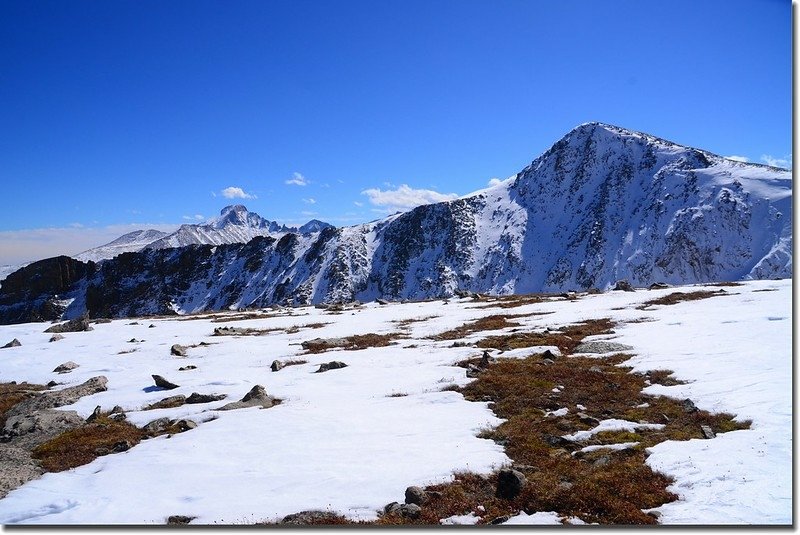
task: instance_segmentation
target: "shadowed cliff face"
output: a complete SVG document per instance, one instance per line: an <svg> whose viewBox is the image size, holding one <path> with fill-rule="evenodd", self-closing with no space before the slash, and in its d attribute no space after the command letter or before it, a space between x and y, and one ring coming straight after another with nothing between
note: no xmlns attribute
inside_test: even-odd
<svg viewBox="0 0 800 535"><path fill-rule="evenodd" d="M289 233L278 237L262 236L245 243L199 245L125 253L95 266L63 257L37 262L9 276L0 290L0 322L7 323L78 316L87 310L91 317L117 317L154 314L169 314L282 304L291 305L376 299L420 299L449 296L460 290L499 294L608 288L621 278L641 287L656 282L679 284L758 278L792 277L791 174L785 170L737 162L651 136L593 122L573 130L511 180L468 197L424 206L372 223L343 228L328 227L315 234Z"/></svg>

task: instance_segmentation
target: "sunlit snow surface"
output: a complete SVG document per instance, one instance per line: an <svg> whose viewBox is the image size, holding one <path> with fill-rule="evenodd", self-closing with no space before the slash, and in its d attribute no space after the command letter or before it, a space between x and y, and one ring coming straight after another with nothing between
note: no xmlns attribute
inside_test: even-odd
<svg viewBox="0 0 800 535"><path fill-rule="evenodd" d="M18 338L23 346L0 351L0 380L45 383L54 379L74 386L97 374L107 376L109 391L84 398L70 408L87 417L98 404L107 410L121 404L132 422L141 425L162 416L190 418L200 423L199 428L178 435L147 440L125 453L104 456L87 465L27 483L0 501L0 523L163 524L169 515L197 516L195 523L251 523L309 509L331 510L355 519L373 519L386 503L402 500L406 486L447 482L455 471L489 472L509 461L498 444L475 437L481 430L500 423L484 403L471 403L442 387L470 382L454 363L481 351L425 338L480 317L498 313L553 312L514 320L537 329L606 316L621 321L648 317L651 321L620 324L608 339L633 346L635 370L670 369L688 385L649 387L649 392L691 399L702 409L730 412L753 421L752 429L724 434L712 440L662 443L650 450L649 465L676 478L672 489L681 499L660 508L662 523L716 524L721 523L791 524L791 280L748 282L738 287L725 287L726 296L637 311L640 302L677 291L689 291L706 287L611 293L528 305L511 310L480 309L469 299L381 306L373 303L338 315L310 307L295 309L282 317L224 323L201 320L117 320L49 344L44 323L0 327L0 343ZM389 347L301 356L300 342L315 338L369 333L405 332L410 336ZM137 409L168 396L194 392L228 394L226 401L144 412ZM210 410L241 397L257 383L284 402L271 409ZM209 337L217 326L302 328L293 335L280 331L253 337ZM151 374L159 374L182 386L173 391L152 391ZM212 345L190 348L188 358L170 356L170 345L204 342ZM270 372L273 359L306 358L309 363ZM69 359L81 365L69 375L55 375L51 370ZM316 375L318 364L336 359L349 366ZM329 324L316 330L301 326L320 321ZM402 326L397 320L429 318ZM176 371L186 365L197 365L196 371Z"/></svg>

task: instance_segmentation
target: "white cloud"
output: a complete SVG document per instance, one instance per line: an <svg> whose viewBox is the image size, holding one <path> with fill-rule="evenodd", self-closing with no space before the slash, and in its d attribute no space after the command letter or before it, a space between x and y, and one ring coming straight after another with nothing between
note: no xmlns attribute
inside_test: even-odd
<svg viewBox="0 0 800 535"><path fill-rule="evenodd" d="M300 214L306 216L313 216L317 215L317 212L309 211L301 211Z"/></svg>
<svg viewBox="0 0 800 535"><path fill-rule="evenodd" d="M185 220L194 221L201 221L205 220L205 216L198 214L196 214L192 216L185 215L181 217Z"/></svg>
<svg viewBox="0 0 800 535"><path fill-rule="evenodd" d="M113 225L102 227L58 227L4 231L0 231L0 265L14 265L61 255L76 255L84 251L107 243L133 230L152 229L160 230L164 232L172 232L178 228L178 224L160 224L134 223Z"/></svg>
<svg viewBox="0 0 800 535"><path fill-rule="evenodd" d="M729 156L725 156L726 159L732 160L740 162L746 163L750 161L748 157L735 155L731 155Z"/></svg>
<svg viewBox="0 0 800 535"><path fill-rule="evenodd" d="M364 203L358 201L354 201L353 204L358 207L363 207L364 205Z"/></svg>
<svg viewBox="0 0 800 535"><path fill-rule="evenodd" d="M398 211L405 211L421 205L450 200L457 198L458 194L443 194L432 190L420 189L414 189L405 184L403 184L396 189L392 190L382 190L375 188L368 189L361 192L362 195L366 195L372 205L382 207L384 213L392 213Z"/></svg>
<svg viewBox="0 0 800 535"><path fill-rule="evenodd" d="M496 178L491 178L488 183L489 186L495 186L501 184L502 182L500 179Z"/></svg>
<svg viewBox="0 0 800 535"><path fill-rule="evenodd" d="M311 205L316 204L317 201L313 198L303 198L302 201L307 204Z"/></svg>
<svg viewBox="0 0 800 535"><path fill-rule="evenodd" d="M766 164L770 166L783 168L787 169L791 169L792 165L792 155L790 154L781 158L777 158L770 155L761 155L761 161Z"/></svg>
<svg viewBox="0 0 800 535"><path fill-rule="evenodd" d="M285 181L286 184L289 185L306 186L310 183L302 174L298 172L293 172L293 178Z"/></svg>
<svg viewBox="0 0 800 535"><path fill-rule="evenodd" d="M225 198L232 199L238 198L245 199L253 199L257 198L255 195L247 193L243 189L239 187L235 187L231 186L222 190L221 193Z"/></svg>

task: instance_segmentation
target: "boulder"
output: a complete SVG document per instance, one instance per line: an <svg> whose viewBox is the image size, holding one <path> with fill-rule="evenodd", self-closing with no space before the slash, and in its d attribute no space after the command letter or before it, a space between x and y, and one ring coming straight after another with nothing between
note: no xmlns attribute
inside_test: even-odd
<svg viewBox="0 0 800 535"><path fill-rule="evenodd" d="M84 317L74 319L60 324L54 325L44 331L46 333L53 333L76 332L89 331L93 330L88 321L88 317L84 316Z"/></svg>
<svg viewBox="0 0 800 535"><path fill-rule="evenodd" d="M349 366L343 362L337 361L332 361L330 362L321 364L319 368L315 373L322 373L330 370L343 368Z"/></svg>
<svg viewBox="0 0 800 535"><path fill-rule="evenodd" d="M222 400L227 396L224 394L200 394L194 391L186 400L186 404L196 404L205 403Z"/></svg>
<svg viewBox="0 0 800 535"><path fill-rule="evenodd" d="M649 290L662 289L666 289L670 288L670 285L662 282L656 282L648 286Z"/></svg>
<svg viewBox="0 0 800 535"><path fill-rule="evenodd" d="M518 471L511 469L502 469L498 474L498 478L496 492L496 496L503 499L511 500L517 497L521 492L527 481L525 475Z"/></svg>
<svg viewBox="0 0 800 535"><path fill-rule="evenodd" d="M14 347L19 347L22 345L20 341L16 338L15 337L12 341L0 347L0 349L2 349Z"/></svg>
<svg viewBox="0 0 800 535"><path fill-rule="evenodd" d="M170 427L173 421L166 417L162 417L152 421L145 425L142 429L145 433L152 435L165 431Z"/></svg>
<svg viewBox="0 0 800 535"><path fill-rule="evenodd" d="M179 388L179 385L170 382L161 376L159 375L152 375L155 385L160 388L168 390Z"/></svg>
<svg viewBox="0 0 800 535"><path fill-rule="evenodd" d="M185 525L190 523L195 517L186 516L182 515L173 515L168 517L167 521L167 525Z"/></svg>
<svg viewBox="0 0 800 535"><path fill-rule="evenodd" d="M77 412L47 409L17 415L7 418L2 434L2 442L9 443L14 446L30 450L43 443L54 438L62 433L82 426L85 421Z"/></svg>
<svg viewBox="0 0 800 535"><path fill-rule="evenodd" d="M250 407L259 406L263 408L271 408L275 403L275 399L268 395L264 387L260 385L256 385L239 401L227 404L219 408L218 410L231 410Z"/></svg>
<svg viewBox="0 0 800 535"><path fill-rule="evenodd" d="M75 369L79 367L79 365L72 361L68 361L56 367L52 372L61 374L68 373Z"/></svg>
<svg viewBox="0 0 800 535"><path fill-rule="evenodd" d="M588 342L583 342L574 349L574 353L593 353L600 354L629 351L633 349L633 347L628 345L618 343L603 341L592 341Z"/></svg>
<svg viewBox="0 0 800 535"><path fill-rule="evenodd" d="M422 488L418 486L411 486L406 489L405 494L405 504L411 504L422 505L427 499L427 495L426 491Z"/></svg>
<svg viewBox="0 0 800 535"><path fill-rule="evenodd" d="M6 413L7 417L18 415L32 414L33 412L57 407L74 403L82 397L86 396L107 390L107 378L103 376L97 376L90 379L80 385L59 390L42 392L17 404L9 409Z"/></svg>
<svg viewBox="0 0 800 535"><path fill-rule="evenodd" d="M276 372L284 368L285 366L282 362L278 360L274 360L270 366L271 370L271 371Z"/></svg>
<svg viewBox="0 0 800 535"><path fill-rule="evenodd" d="M280 522L280 524L289 525L315 525L338 524L340 521L339 517L335 514L330 512L316 510L312 511L303 511L285 516Z"/></svg>
<svg viewBox="0 0 800 535"><path fill-rule="evenodd" d="M182 395L178 395L174 396L168 397L147 406L142 410L148 410L168 408L173 408L181 406L188 402L187 398Z"/></svg>
<svg viewBox="0 0 800 535"><path fill-rule="evenodd" d="M181 367L177 370L180 371L184 371L193 370L197 368L197 366L193 365L189 365L187 366Z"/></svg>
<svg viewBox="0 0 800 535"><path fill-rule="evenodd" d="M54 334L49 340L50 343L55 342L61 340L65 338L62 334Z"/></svg>
<svg viewBox="0 0 800 535"><path fill-rule="evenodd" d="M86 419L86 423L91 423L95 421L100 417L102 413L101 406L97 405L99 406L96 406L91 415Z"/></svg>
<svg viewBox="0 0 800 535"><path fill-rule="evenodd" d="M631 292L635 291L633 287L627 280L623 279L616 282L615 286L612 290L619 291L624 291Z"/></svg>
<svg viewBox="0 0 800 535"><path fill-rule="evenodd" d="M171 355L177 356L184 357L188 356L188 351L186 347L178 344L174 344L170 349Z"/></svg>

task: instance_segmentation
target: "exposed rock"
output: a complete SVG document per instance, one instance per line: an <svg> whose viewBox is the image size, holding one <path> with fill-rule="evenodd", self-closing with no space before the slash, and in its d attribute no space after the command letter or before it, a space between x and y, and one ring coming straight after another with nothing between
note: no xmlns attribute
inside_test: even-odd
<svg viewBox="0 0 800 535"><path fill-rule="evenodd" d="M142 429L146 434L154 435L162 432L167 430L171 425L173 421L166 417L162 417L152 421L145 425Z"/></svg>
<svg viewBox="0 0 800 535"><path fill-rule="evenodd" d="M66 431L79 427L84 424L84 419L74 411L67 411L48 409L43 409L8 417L2 432L2 442L9 442L14 446L30 450Z"/></svg>
<svg viewBox="0 0 800 535"><path fill-rule="evenodd" d="M50 343L55 342L61 340L65 338L62 334L54 334L49 340Z"/></svg>
<svg viewBox="0 0 800 535"><path fill-rule="evenodd" d="M21 402L9 409L6 413L7 418L11 416L32 414L36 411L53 408L74 403L82 397L107 390L107 378L103 376L97 376L90 379L80 385L59 390L47 391L38 394Z"/></svg>
<svg viewBox="0 0 800 535"><path fill-rule="evenodd" d="M317 511L304 511L288 515L281 520L280 524L293 525L308 525L310 524L321 525L337 523L338 515L330 512L315 510Z"/></svg>
<svg viewBox="0 0 800 535"><path fill-rule="evenodd" d="M150 328L154 328L157 327L153 324L151 324L147 327Z"/></svg>
<svg viewBox="0 0 800 535"><path fill-rule="evenodd" d="M284 364L280 361L278 360L274 360L271 365L270 367L273 372L276 372L284 368Z"/></svg>
<svg viewBox="0 0 800 535"><path fill-rule="evenodd" d="M706 425L701 425L701 431L706 439L712 439L716 437L715 433L710 426Z"/></svg>
<svg viewBox="0 0 800 535"><path fill-rule="evenodd" d="M388 301L381 299L376 299L375 301L380 305L387 305L389 304Z"/></svg>
<svg viewBox="0 0 800 535"><path fill-rule="evenodd" d="M178 388L180 386L170 382L161 376L159 375L152 375L155 385L160 388L168 390Z"/></svg>
<svg viewBox="0 0 800 535"><path fill-rule="evenodd" d="M418 486L411 486L406 489L405 494L405 504L411 504L422 505L426 501L428 497L426 491L422 488Z"/></svg>
<svg viewBox="0 0 800 535"><path fill-rule="evenodd" d="M0 498L4 497L12 490L24 484L41 476L44 472L40 467L37 462L32 459L29 451L23 448L12 446L8 444L0 444Z"/></svg>
<svg viewBox="0 0 800 535"><path fill-rule="evenodd" d="M167 525L185 525L190 523L195 517L186 516L182 515L173 515L167 518Z"/></svg>
<svg viewBox="0 0 800 535"><path fill-rule="evenodd" d="M542 353L542 358L545 359L549 359L552 361L556 359L557 357L550 349L546 349L544 353Z"/></svg>
<svg viewBox="0 0 800 535"><path fill-rule="evenodd" d="M255 331L245 328L232 327L228 326L226 327L220 327L214 328L213 336L227 336L246 335L250 334Z"/></svg>
<svg viewBox="0 0 800 535"><path fill-rule="evenodd" d="M661 289L665 289L670 288L670 285L665 283L659 282L655 282L649 286L649 290Z"/></svg>
<svg viewBox="0 0 800 535"><path fill-rule="evenodd" d="M51 388L58 385L59 383L56 382L51 380L45 385L49 388Z"/></svg>
<svg viewBox="0 0 800 535"><path fill-rule="evenodd" d="M227 396L224 394L200 394L194 391L186 400L186 404L196 404L205 403L222 400Z"/></svg>
<svg viewBox="0 0 800 535"><path fill-rule="evenodd" d="M392 502L384 506L383 512L386 516L387 515L398 513L400 512L401 504L398 502Z"/></svg>
<svg viewBox="0 0 800 535"><path fill-rule="evenodd" d="M170 349L171 355L177 356L184 357L188 356L188 351L186 347L178 344L174 344Z"/></svg>
<svg viewBox="0 0 800 535"><path fill-rule="evenodd" d="M502 515L504 516L497 517L489 522L490 525L499 525L504 523L508 521L511 517L511 515Z"/></svg>
<svg viewBox="0 0 800 535"><path fill-rule="evenodd" d="M175 396L167 397L155 403L146 406L143 410L150 410L168 408L173 408L181 406L188 402L187 398L183 395L177 395Z"/></svg>
<svg viewBox="0 0 800 535"><path fill-rule="evenodd" d="M187 366L181 367L177 370L180 371L184 371L193 370L197 368L197 366L193 365L189 365Z"/></svg>
<svg viewBox="0 0 800 535"><path fill-rule="evenodd" d="M109 413L111 415L124 413L124 409L120 406L119 405L115 405Z"/></svg>
<svg viewBox="0 0 800 535"><path fill-rule="evenodd" d="M689 413L693 413L698 411L699 410L696 406L691 400L687 398L681 402L685 412Z"/></svg>
<svg viewBox="0 0 800 535"><path fill-rule="evenodd" d="M86 419L86 423L91 423L95 421L99 418L100 418L102 412L101 407L100 405L96 406L91 415Z"/></svg>
<svg viewBox="0 0 800 535"><path fill-rule="evenodd" d="M313 351L320 351L332 348L342 348L352 346L351 342L346 338L339 337L335 338L317 338L302 342L301 347L306 350Z"/></svg>
<svg viewBox="0 0 800 535"><path fill-rule="evenodd" d="M93 320L92 323L97 324L107 324L112 322L112 320L108 318L100 318Z"/></svg>
<svg viewBox="0 0 800 535"><path fill-rule="evenodd" d="M589 342L583 342L576 347L574 351L576 353L594 353L603 354L608 353L628 351L633 349L632 346L618 343L603 341L591 341Z"/></svg>
<svg viewBox="0 0 800 535"><path fill-rule="evenodd" d="M627 280L623 279L624 280L618 280L613 290L618 291L624 291L631 292L635 291L633 287Z"/></svg>
<svg viewBox="0 0 800 535"><path fill-rule="evenodd" d="M322 373L330 370L343 368L349 366L343 362L337 361L332 361L330 362L321 364L319 368L315 373Z"/></svg>
<svg viewBox="0 0 800 535"><path fill-rule="evenodd" d="M72 361L68 361L56 367L52 372L61 374L68 373L75 369L79 367L79 365Z"/></svg>
<svg viewBox="0 0 800 535"><path fill-rule="evenodd" d="M20 341L16 338L15 337L12 341L0 347L0 349L2 349L14 347L19 347L22 345Z"/></svg>
<svg viewBox="0 0 800 535"><path fill-rule="evenodd" d="M596 426L601 422L595 418L590 416L583 412L577 412L576 415L580 422L587 425Z"/></svg>
<svg viewBox="0 0 800 535"><path fill-rule="evenodd" d="M236 409L256 406L260 406L263 408L271 408L275 403L275 398L268 395L264 387L260 385L256 385L239 401L227 404L216 410L232 410Z"/></svg>
<svg viewBox="0 0 800 535"><path fill-rule="evenodd" d="M399 511L402 516L412 519L416 519L420 517L421 513L421 507L416 504L402 504Z"/></svg>
<svg viewBox="0 0 800 535"><path fill-rule="evenodd" d="M181 419L173 423L179 432L184 432L193 429L197 428L198 424L192 420L185 419Z"/></svg>
<svg viewBox="0 0 800 535"><path fill-rule="evenodd" d="M591 366L588 371L592 373L602 373L603 371L601 367L597 366Z"/></svg>
<svg viewBox="0 0 800 535"><path fill-rule="evenodd" d="M93 330L86 316L78 318L59 324L52 326L44 331L46 333L53 333L76 332L89 331Z"/></svg>
<svg viewBox="0 0 800 535"><path fill-rule="evenodd" d="M511 469L503 469L499 471L496 492L496 496L501 498L510 500L516 498L521 492L527 481L525 475L518 471Z"/></svg>
<svg viewBox="0 0 800 535"><path fill-rule="evenodd" d="M542 435L542 440L552 447L562 448L565 447L569 447L573 445L573 442L563 437L549 434L544 432Z"/></svg>

